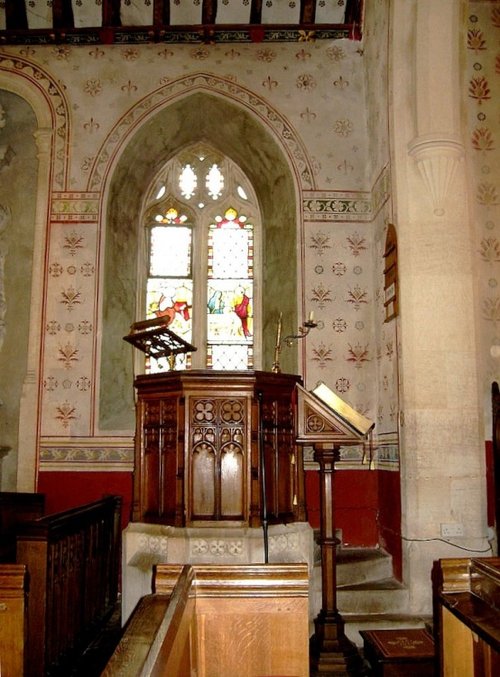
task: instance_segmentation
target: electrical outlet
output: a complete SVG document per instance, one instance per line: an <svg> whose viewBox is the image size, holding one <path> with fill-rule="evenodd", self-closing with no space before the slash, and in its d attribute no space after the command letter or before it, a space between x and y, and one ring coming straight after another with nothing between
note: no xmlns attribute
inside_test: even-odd
<svg viewBox="0 0 500 677"><path fill-rule="evenodd" d="M460 537L464 535L463 524L459 523L441 523L440 527L441 535L444 538L456 537Z"/></svg>

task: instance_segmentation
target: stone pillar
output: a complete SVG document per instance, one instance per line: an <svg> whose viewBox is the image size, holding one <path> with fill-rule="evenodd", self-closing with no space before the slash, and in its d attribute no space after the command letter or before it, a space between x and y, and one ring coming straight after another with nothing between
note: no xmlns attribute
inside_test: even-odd
<svg viewBox="0 0 500 677"><path fill-rule="evenodd" d="M402 523L404 579L409 588L412 613L431 613L431 562L441 557L458 557L464 552L443 542L443 525L450 525L453 536L448 539L477 553L487 550L485 459L479 388L478 341L475 331L475 277L473 263L472 223L468 202L461 103L463 96L460 56L465 48L464 3L453 0L393 0L390 65L391 116L394 216L398 237L400 291L401 439Z"/></svg>
<svg viewBox="0 0 500 677"><path fill-rule="evenodd" d="M21 397L20 410L18 463L17 491L36 491L36 484L38 437L39 386L40 380L40 361L43 299L44 261L47 232L47 207L49 200L50 154L51 150L52 132L51 128L40 128L34 134L38 150L38 174L35 219L31 297L30 330L28 343L27 370Z"/></svg>

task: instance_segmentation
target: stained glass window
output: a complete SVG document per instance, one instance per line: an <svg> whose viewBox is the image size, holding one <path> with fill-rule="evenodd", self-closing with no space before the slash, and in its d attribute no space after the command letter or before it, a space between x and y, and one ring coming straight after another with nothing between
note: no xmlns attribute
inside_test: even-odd
<svg viewBox="0 0 500 677"><path fill-rule="evenodd" d="M231 206L222 216L218 215L209 227L208 250L207 293L207 344L212 367L219 368L226 362L234 369L249 368L252 364L253 336L253 226Z"/></svg>
<svg viewBox="0 0 500 677"><path fill-rule="evenodd" d="M260 304L254 293L254 253L255 221L258 211L252 187L237 166L205 146L176 156L166 167L151 192L150 204L146 212L148 269L146 287L146 317L165 316L172 318L168 328L197 347L197 352L176 359L175 369L195 367L240 370L253 368L255 335L254 325L255 309ZM145 366L150 371L169 368L165 360L153 360Z"/></svg>

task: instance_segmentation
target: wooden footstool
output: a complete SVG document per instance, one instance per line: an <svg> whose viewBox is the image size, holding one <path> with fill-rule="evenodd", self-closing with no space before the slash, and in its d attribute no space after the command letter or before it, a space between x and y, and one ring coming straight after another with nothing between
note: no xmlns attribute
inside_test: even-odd
<svg viewBox="0 0 500 677"><path fill-rule="evenodd" d="M433 638L426 629L401 629L397 630L389 629L387 630L377 630L359 631L364 643L364 656L372 668L374 677L435 677L435 650Z"/></svg>

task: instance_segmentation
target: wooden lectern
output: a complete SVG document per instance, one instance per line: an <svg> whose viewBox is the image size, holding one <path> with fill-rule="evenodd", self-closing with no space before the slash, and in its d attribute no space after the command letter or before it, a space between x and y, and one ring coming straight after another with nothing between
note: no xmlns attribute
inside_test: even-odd
<svg viewBox="0 0 500 677"><path fill-rule="evenodd" d="M343 620L337 609L336 598L336 549L338 542L335 535L334 512L334 478L335 462L339 457L340 447L359 444L374 427L373 423L357 412L323 384L319 384L311 393L297 384L297 420L298 426L297 441L314 447L314 459L319 463L320 483L320 539L322 570L322 608L315 620L315 633L311 640L311 675L364 675L363 663L356 647L345 635Z"/></svg>

